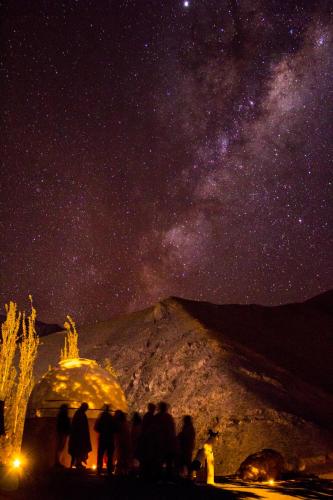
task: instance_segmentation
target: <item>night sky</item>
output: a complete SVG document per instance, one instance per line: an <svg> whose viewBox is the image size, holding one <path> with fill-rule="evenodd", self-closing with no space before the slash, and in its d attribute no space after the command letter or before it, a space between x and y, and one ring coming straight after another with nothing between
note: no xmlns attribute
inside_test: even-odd
<svg viewBox="0 0 333 500"><path fill-rule="evenodd" d="M31 292L41 320L61 322L69 312L78 323L110 319L114 314L138 309L171 295L215 302L278 304L307 298L333 287L332 175L333 101L333 1L284 0L91 0L13 0L1 3L1 113L0 136L1 168L1 229L0 296L2 304L13 298L23 305Z"/></svg>

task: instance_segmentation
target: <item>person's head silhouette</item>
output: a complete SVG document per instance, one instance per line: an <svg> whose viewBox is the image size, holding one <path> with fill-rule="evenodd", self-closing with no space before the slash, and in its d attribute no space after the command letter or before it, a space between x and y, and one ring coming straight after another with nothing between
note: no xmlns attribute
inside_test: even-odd
<svg viewBox="0 0 333 500"><path fill-rule="evenodd" d="M189 415L185 415L183 418L183 424L184 428L186 426L191 426L193 424L192 419L193 418Z"/></svg>
<svg viewBox="0 0 333 500"><path fill-rule="evenodd" d="M153 403L149 403L147 408L149 413L154 413L156 409L156 405Z"/></svg>
<svg viewBox="0 0 333 500"><path fill-rule="evenodd" d="M84 402L83 402L80 407L80 409L84 412L86 412L87 411L89 407L88 403Z"/></svg>
<svg viewBox="0 0 333 500"><path fill-rule="evenodd" d="M166 402L160 402L158 406L160 414L161 413L166 413L168 409L168 406Z"/></svg>

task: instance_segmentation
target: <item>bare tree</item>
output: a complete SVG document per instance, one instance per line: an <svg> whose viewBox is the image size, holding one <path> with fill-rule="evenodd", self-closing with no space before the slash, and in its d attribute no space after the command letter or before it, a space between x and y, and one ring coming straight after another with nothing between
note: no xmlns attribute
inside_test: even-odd
<svg viewBox="0 0 333 500"><path fill-rule="evenodd" d="M18 380L15 395L14 412L12 426L13 440L14 440L13 444L15 451L20 448L23 432L25 415L29 397L33 386L33 369L37 354L39 342L35 327L36 317L36 311L33 305L31 296L29 296L31 304L31 312L27 319L28 326L26 323L25 313L23 313L22 322L22 334L20 348L19 371Z"/></svg>
<svg viewBox="0 0 333 500"><path fill-rule="evenodd" d="M17 312L17 303L11 302L5 305L6 315L6 319L1 327L0 361L0 399L5 401L11 392L16 376L16 370L14 364L14 360L16 348L16 341L21 319L21 313Z"/></svg>
<svg viewBox="0 0 333 500"><path fill-rule="evenodd" d="M1 460L4 462L8 461L14 453L20 450L23 432L24 422L28 400L33 386L33 369L36 358L39 341L35 328L36 312L32 304L32 297L29 296L31 304L31 312L27 319L28 327L26 323L25 313L17 312L17 303L11 302L6 307L6 319L1 328L0 361L0 398L5 401L4 409L5 417L5 435L1 436L0 444L1 454ZM22 318L22 334L20 338L18 368L18 372L15 366L15 357L17 346L18 334L21 322Z"/></svg>
<svg viewBox="0 0 333 500"><path fill-rule="evenodd" d="M61 361L68 359L79 358L78 339L78 334L75 323L71 317L68 314L67 317L68 321L64 322L64 326L67 332L65 339L64 349L62 349L60 357Z"/></svg>

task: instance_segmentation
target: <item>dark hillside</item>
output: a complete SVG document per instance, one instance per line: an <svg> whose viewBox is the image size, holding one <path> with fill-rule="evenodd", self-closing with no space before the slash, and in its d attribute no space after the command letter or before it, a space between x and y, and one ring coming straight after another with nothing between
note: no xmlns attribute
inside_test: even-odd
<svg viewBox="0 0 333 500"><path fill-rule="evenodd" d="M176 298L187 311L209 329L214 331L218 339L220 333L262 355L269 360L293 373L307 382L333 392L333 292L330 291L304 302L273 307L267 307L255 305L216 305L204 302L199 302Z"/></svg>

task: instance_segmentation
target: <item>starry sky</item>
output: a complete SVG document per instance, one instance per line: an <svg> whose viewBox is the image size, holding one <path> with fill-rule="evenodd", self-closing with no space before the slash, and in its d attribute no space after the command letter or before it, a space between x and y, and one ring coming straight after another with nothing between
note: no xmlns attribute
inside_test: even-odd
<svg viewBox="0 0 333 500"><path fill-rule="evenodd" d="M61 0L1 1L1 59L0 74L1 98L0 148L1 156L1 223L0 292L2 304L13 298L23 305L31 292L41 320L62 322L69 312L78 323L106 320L116 314L142 308L170 295L215 302L278 304L307 298L333 287L332 175L333 99L333 6L330 0Z"/></svg>

